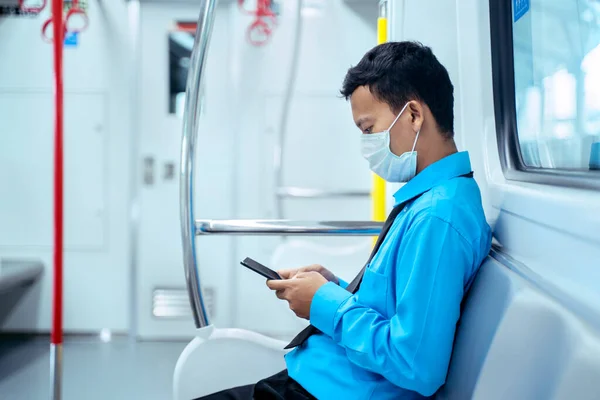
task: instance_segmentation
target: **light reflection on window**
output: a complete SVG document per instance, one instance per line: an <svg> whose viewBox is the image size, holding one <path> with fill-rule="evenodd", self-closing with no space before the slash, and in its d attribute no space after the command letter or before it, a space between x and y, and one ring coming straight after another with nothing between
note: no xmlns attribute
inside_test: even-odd
<svg viewBox="0 0 600 400"><path fill-rule="evenodd" d="M531 2L530 10L516 21L513 28L515 67L515 80L518 136L524 163L529 167L584 170L590 169L600 146L592 144L600 141L600 3L588 0L536 0Z"/></svg>

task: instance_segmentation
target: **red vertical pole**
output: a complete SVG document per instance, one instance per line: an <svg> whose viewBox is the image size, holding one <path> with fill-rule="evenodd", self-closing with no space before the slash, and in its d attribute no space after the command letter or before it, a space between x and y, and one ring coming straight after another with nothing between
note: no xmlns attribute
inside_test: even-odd
<svg viewBox="0 0 600 400"><path fill-rule="evenodd" d="M54 214L53 281L53 308L51 338L51 400L60 400L61 396L62 366L63 318L63 135L64 115L63 102L64 98L63 85L63 49L64 33L63 10L63 0L52 0L53 47L54 53L54 84L55 104L54 127L55 131L54 150Z"/></svg>

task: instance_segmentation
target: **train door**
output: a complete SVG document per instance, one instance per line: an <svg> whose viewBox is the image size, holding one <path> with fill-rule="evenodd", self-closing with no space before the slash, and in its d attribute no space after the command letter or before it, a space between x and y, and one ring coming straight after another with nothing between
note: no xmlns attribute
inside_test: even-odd
<svg viewBox="0 0 600 400"><path fill-rule="evenodd" d="M190 337L193 333L193 325L182 265L179 212L179 161L185 88L199 7L188 4L174 3L141 2L137 63L140 74L137 80L137 132L137 221L135 226L137 245L134 257L136 290L135 301L137 336L141 339ZM228 5L217 6L214 39L208 59L209 78L204 81L206 103L203 118L203 126L213 126L214 137L199 152L199 164L202 170L198 175L198 185L204 194L196 205L213 216L231 215L230 203L231 199L227 192L232 171L231 163L222 163L223 156L231 146L227 121L215 119L215 114L223 115L220 106L228 103L219 97L227 94L228 68L220 68L228 64ZM227 240L216 239L212 245L210 258L216 258L223 263L229 253ZM216 285L208 278L206 292ZM218 277L226 282L227 276L219 273ZM223 257L212 256L223 253Z"/></svg>
<svg viewBox="0 0 600 400"><path fill-rule="evenodd" d="M252 19L242 14L235 3L223 3L217 9L207 63L197 159L195 201L197 218L270 218L367 220L370 213L370 173L360 157L358 136L352 121L349 106L338 94L346 69L358 60L376 41L373 24L377 11L376 5L354 5L343 2L282 2L278 12L278 24L269 42L259 48L247 42L245 31ZM190 60L174 53L189 51L193 37L188 33L172 32L176 26L185 28L197 18L198 10L193 7L143 3L141 8L139 102L139 157L140 173L137 276L138 335L143 338L188 336L193 330L183 274L179 224L178 177L171 174L177 171L181 130L181 103L185 71L178 67ZM197 255L201 268L202 286L213 324L249 328L275 336L291 336L300 328L293 315L259 282L247 283L254 278L239 267L239 260L249 255L275 268L310 263L324 263L349 278L360 268L360 262L343 262L349 259L365 260L369 250L370 239L318 241L251 238L212 237L198 239ZM290 101L286 101L293 65L298 71ZM273 157L278 146L284 147L279 169ZM293 56L298 31L301 36L296 62ZM172 46L171 61L167 62L168 46ZM179 74L169 74L168 68L179 69ZM255 310L259 305L266 311L258 315ZM285 111L289 117L287 123L281 123ZM169 85L180 87L170 94ZM340 37L339 31L353 32ZM304 29L297 29L301 20Z"/></svg>

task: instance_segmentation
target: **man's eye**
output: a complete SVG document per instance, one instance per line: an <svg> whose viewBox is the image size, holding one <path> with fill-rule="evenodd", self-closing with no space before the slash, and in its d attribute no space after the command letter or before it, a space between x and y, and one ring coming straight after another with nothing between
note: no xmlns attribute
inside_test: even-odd
<svg viewBox="0 0 600 400"><path fill-rule="evenodd" d="M370 127L365 129L364 128L363 133L367 134L371 134L372 132L372 127Z"/></svg>

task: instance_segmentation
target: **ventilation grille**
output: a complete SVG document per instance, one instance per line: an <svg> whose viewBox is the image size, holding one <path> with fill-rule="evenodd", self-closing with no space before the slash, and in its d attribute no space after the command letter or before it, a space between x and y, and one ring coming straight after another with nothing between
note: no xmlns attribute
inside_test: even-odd
<svg viewBox="0 0 600 400"><path fill-rule="evenodd" d="M187 319L192 318L192 313L190 305L188 293L186 288L156 288L152 294L152 313L155 318L164 319ZM214 294L215 292L213 287L204 287L203 291L205 306L210 317L214 317Z"/></svg>

